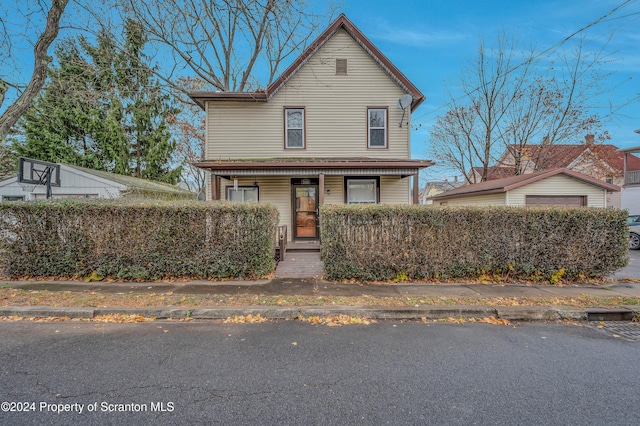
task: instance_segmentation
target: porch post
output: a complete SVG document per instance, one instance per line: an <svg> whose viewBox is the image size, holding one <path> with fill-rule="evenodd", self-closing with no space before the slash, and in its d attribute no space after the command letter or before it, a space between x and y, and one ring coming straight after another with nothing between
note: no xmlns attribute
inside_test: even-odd
<svg viewBox="0 0 640 426"><path fill-rule="evenodd" d="M413 204L419 204L419 173L415 173L413 176Z"/></svg>
<svg viewBox="0 0 640 426"><path fill-rule="evenodd" d="M220 184L218 175L212 173L211 178L211 192L212 200L215 201L220 200L219 182Z"/></svg>
<svg viewBox="0 0 640 426"><path fill-rule="evenodd" d="M324 203L325 188L324 181L324 174L319 174L319 197L318 199L319 205L325 204Z"/></svg>
<svg viewBox="0 0 640 426"><path fill-rule="evenodd" d="M322 226L322 219L320 216L320 206L324 205L325 185L324 178L324 174L319 174L318 185L319 196L318 199L318 212L317 214L318 228L319 231ZM318 233L317 238L318 236L318 241L320 241L320 236Z"/></svg>

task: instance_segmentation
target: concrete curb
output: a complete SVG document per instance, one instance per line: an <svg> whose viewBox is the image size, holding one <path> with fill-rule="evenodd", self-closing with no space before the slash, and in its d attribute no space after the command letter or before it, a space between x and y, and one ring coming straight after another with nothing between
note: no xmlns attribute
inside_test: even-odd
<svg viewBox="0 0 640 426"><path fill-rule="evenodd" d="M514 321L540 321L564 319L575 320L587 320L587 308L530 306L506 307L469 306L386 307L364 306L322 306L276 307L249 306L239 307L179 308L166 307L152 308L83 308L36 306L10 306L0 308L0 317L43 318L54 317L84 318L89 319L108 314L135 315L160 319L181 319L188 318L208 320L223 319L235 316L258 315L271 319L295 319L300 317L348 315L371 319L412 320L423 319L442 319L451 318L478 319L492 317ZM638 307L633 307L635 316L638 314Z"/></svg>

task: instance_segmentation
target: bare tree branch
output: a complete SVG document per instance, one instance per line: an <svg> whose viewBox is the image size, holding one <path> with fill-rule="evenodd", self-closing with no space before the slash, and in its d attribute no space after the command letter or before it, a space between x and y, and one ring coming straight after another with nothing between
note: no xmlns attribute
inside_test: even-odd
<svg viewBox="0 0 640 426"><path fill-rule="evenodd" d="M0 141L5 139L11 128L28 108L44 84L50 59L47 53L48 49L58 35L60 19L69 0L53 0L47 16L46 26L44 30L38 38L34 48L34 68L30 82L22 93L4 112L0 117ZM4 102L4 92L6 92L6 83L2 80L0 90L4 89L2 99Z"/></svg>
<svg viewBox="0 0 640 426"><path fill-rule="evenodd" d="M492 165L506 167L504 173L518 174L538 170L545 167L545 157L551 150L540 148L562 143L580 143L587 134L596 134L602 125L600 116L589 112L590 101L598 94L597 89L602 79L599 70L604 61L602 52L586 55L582 43L578 43L572 54L562 56L553 61L543 62L532 49L518 53L516 42L502 36L494 49L487 50L481 41L477 57L461 74L457 86L464 96L450 94L452 107L437 122L430 131L431 154L441 163L455 169L471 183L487 180ZM606 132L595 135L599 141L606 139ZM537 148L527 149L531 144Z"/></svg>
<svg viewBox="0 0 640 426"><path fill-rule="evenodd" d="M330 5L323 14L317 15L305 9L309 0L216 0L212 1L178 0L121 0L123 13L141 23L153 43L169 50L174 57L182 62L191 75L200 79L213 89L223 91L245 91L258 89L258 80L267 85L273 81L277 71L293 52L299 52L333 14L334 8ZM168 74L160 77L174 89L184 91ZM267 72L255 70L259 64L265 67ZM163 73L161 68L155 72Z"/></svg>

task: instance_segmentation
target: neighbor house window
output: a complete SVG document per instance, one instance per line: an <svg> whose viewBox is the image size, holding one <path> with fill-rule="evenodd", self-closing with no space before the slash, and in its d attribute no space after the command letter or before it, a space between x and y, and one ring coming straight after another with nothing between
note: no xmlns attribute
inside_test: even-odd
<svg viewBox="0 0 640 426"><path fill-rule="evenodd" d="M373 178L369 179L346 179L346 199L348 204L357 203L378 203L377 190L377 179Z"/></svg>
<svg viewBox="0 0 640 426"><path fill-rule="evenodd" d="M3 196L2 199L2 201L24 201L24 196Z"/></svg>
<svg viewBox="0 0 640 426"><path fill-rule="evenodd" d="M368 108L368 148L387 148L387 108Z"/></svg>
<svg viewBox="0 0 640 426"><path fill-rule="evenodd" d="M234 187L227 187L227 200L234 202L258 202L258 186L248 186L246 187L239 187L235 190Z"/></svg>
<svg viewBox="0 0 640 426"><path fill-rule="evenodd" d="M300 149L305 148L305 112L304 108L285 108L285 147L287 148Z"/></svg>
<svg viewBox="0 0 640 426"><path fill-rule="evenodd" d="M347 59L336 59L336 75L347 75Z"/></svg>

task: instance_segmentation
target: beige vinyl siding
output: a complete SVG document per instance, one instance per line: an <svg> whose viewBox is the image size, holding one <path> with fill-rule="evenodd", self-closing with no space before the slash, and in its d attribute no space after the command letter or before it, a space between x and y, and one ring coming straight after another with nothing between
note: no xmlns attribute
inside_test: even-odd
<svg viewBox="0 0 640 426"><path fill-rule="evenodd" d="M397 108L397 101L404 92L372 58L344 31L340 30L288 81L284 87L267 102L209 102L207 108L207 159L295 157L342 157L363 156L381 158L410 158L408 117L410 113L408 108L402 128L398 126L402 116L402 110ZM306 149L284 149L284 111L284 107L305 107ZM388 107L388 149L367 149L367 107ZM335 58L348 59L348 75L336 75Z"/></svg>
<svg viewBox="0 0 640 426"><path fill-rule="evenodd" d="M344 180L343 176L325 176L325 191L324 200L325 204L344 204ZM330 190L330 194L327 194L326 190Z"/></svg>
<svg viewBox="0 0 640 426"><path fill-rule="evenodd" d="M508 192L507 198L509 206L526 206L526 195L565 196L587 196L587 206L600 208L605 207L605 190L601 188L565 175L556 175L515 189Z"/></svg>
<svg viewBox="0 0 640 426"><path fill-rule="evenodd" d="M451 199L439 201L435 201L434 205L461 206L505 206L505 193L499 193L497 194L484 195L476 196L467 196Z"/></svg>
<svg viewBox="0 0 640 426"><path fill-rule="evenodd" d="M291 189L290 178L286 177L277 177L257 176L255 180L259 187L259 203L272 203L277 207L280 213L280 225L287 225L290 234L291 222ZM226 200L227 191L226 187L233 186L233 180L228 180L223 178L221 181L221 199ZM238 177L238 186L253 186L254 184L254 177Z"/></svg>
<svg viewBox="0 0 640 426"><path fill-rule="evenodd" d="M410 178L402 178L399 176L380 176L380 204L408 204L410 201Z"/></svg>

